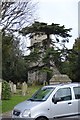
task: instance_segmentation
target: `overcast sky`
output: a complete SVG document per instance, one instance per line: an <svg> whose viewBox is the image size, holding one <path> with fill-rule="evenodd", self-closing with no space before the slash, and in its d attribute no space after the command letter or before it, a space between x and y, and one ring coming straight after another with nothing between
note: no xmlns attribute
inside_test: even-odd
<svg viewBox="0 0 80 120"><path fill-rule="evenodd" d="M39 2L38 5L38 15L39 19L37 19L41 22L45 22L49 24L54 23L59 23L61 25L65 25L66 28L72 28L72 30L70 34L72 35L72 38L70 38L70 41L67 45L68 48L72 48L74 41L78 36L78 3L80 0L36 0Z"/></svg>

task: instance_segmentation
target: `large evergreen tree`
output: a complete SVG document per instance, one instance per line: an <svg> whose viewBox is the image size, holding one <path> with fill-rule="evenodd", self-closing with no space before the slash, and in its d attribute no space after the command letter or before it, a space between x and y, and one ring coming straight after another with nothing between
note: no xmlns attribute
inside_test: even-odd
<svg viewBox="0 0 80 120"><path fill-rule="evenodd" d="M59 64L57 63L60 63L62 53L61 55L61 51L63 51L63 54L66 50L65 43L68 42L69 42L69 37L71 37L71 36L68 32L72 31L71 30L71 28L67 29L66 29L64 25L62 27L61 25L52 23L53 24L49 25L46 23L36 22L31 25L31 26L23 28L20 32L21 33L25 36L25 35L30 34L30 38L33 38L34 34L35 36L38 35L46 35L47 37L48 38L43 40L43 42L41 39L41 41L43 45L44 46L40 46L38 41L37 43L35 39L35 43L36 42L32 47L31 45L30 49L34 48L35 55L34 53L33 56L34 56L32 60L33 62L34 58L36 58L35 61L35 62L38 61L38 63L41 59L41 54L43 54L42 57L42 61L45 65L47 67L45 67L47 74L47 80L49 84L50 74L50 67L52 67L52 64L56 63L56 64L59 68ZM58 46L55 45L58 44L62 46L62 50L60 50ZM54 39L49 36L53 35L54 37ZM45 50L41 52L41 49ZM31 52L31 55L29 56L31 56L33 52Z"/></svg>

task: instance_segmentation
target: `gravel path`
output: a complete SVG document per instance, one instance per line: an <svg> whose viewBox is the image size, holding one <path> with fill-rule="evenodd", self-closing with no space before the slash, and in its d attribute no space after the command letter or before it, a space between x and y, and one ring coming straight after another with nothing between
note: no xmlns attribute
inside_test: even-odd
<svg viewBox="0 0 80 120"><path fill-rule="evenodd" d="M11 111L7 112L2 114L2 118L11 118Z"/></svg>

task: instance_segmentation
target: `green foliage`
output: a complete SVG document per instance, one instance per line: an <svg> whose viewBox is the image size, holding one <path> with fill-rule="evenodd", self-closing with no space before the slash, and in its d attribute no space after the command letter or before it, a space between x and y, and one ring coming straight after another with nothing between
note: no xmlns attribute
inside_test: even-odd
<svg viewBox="0 0 80 120"><path fill-rule="evenodd" d="M78 82L80 82L80 38L77 38L75 41L73 48L73 52L75 55L75 59L73 67L73 71L72 71L74 75L73 81Z"/></svg>
<svg viewBox="0 0 80 120"><path fill-rule="evenodd" d="M65 73L66 74L71 78L73 82L80 82L80 38L77 38L75 41L75 42L72 49L70 50L68 50L67 59L63 62L61 63L61 67L60 70L61 68L61 73Z"/></svg>
<svg viewBox="0 0 80 120"><path fill-rule="evenodd" d="M47 67L43 67L41 70L41 72L46 72L50 74L52 73L52 70Z"/></svg>
<svg viewBox="0 0 80 120"><path fill-rule="evenodd" d="M4 81L3 79L2 86L2 100L7 100L11 99L11 90L10 86L7 81Z"/></svg>
<svg viewBox="0 0 80 120"><path fill-rule="evenodd" d="M2 54L3 52L2 56L3 60L2 58L2 69L3 67L2 72L3 79L6 79L8 81L10 80L14 82L15 83L19 81L26 80L27 80L27 65L24 58L23 57L21 50L19 48L19 42L18 37L16 40L13 36L13 35L8 34L4 34L3 36L2 34L2 43L3 41L2 48Z"/></svg>
<svg viewBox="0 0 80 120"><path fill-rule="evenodd" d="M39 51L34 50L36 51L32 52L31 53L28 57L28 60L30 60L30 62L35 62L36 63L40 58Z"/></svg>
<svg viewBox="0 0 80 120"><path fill-rule="evenodd" d="M78 39L75 39L75 44L74 42L73 48L76 52L79 51L80 51L80 38L76 38Z"/></svg>
<svg viewBox="0 0 80 120"><path fill-rule="evenodd" d="M67 37L71 37L72 36L67 33L71 31L71 27L70 29L65 29L65 28L64 24L63 26L58 25L60 24L56 24L52 23L51 25L46 24L48 23L38 22L36 22L31 25L33 26L23 28L22 31L19 31L24 35L31 33L37 33L35 34L39 33L38 34L41 32L47 34L51 35L50 34L58 35L65 38Z"/></svg>
<svg viewBox="0 0 80 120"><path fill-rule="evenodd" d="M64 25L62 26L59 24L52 23L51 25L46 24L48 23L38 22L34 22L31 26L23 28L20 32L21 33L25 36L25 35L30 34L31 34L30 37L31 38L35 39L34 38L34 36L39 36L37 37L44 35L48 38L46 38L40 41L36 41L38 42L34 41L36 42L36 47L34 44L29 48L31 48L33 52L32 51L29 57L31 58L29 60L32 62L36 63L37 62L38 62L37 67L39 70L39 65L44 64L44 65L42 69L43 70L44 68L44 72L48 73L47 74L47 81L49 84L49 80L51 77L51 68L55 66L53 65L56 64L56 65L59 69L61 62L61 54L63 54L61 49L58 49L60 48L56 46L56 43L60 45L62 45L62 49L65 49L65 43L70 41L69 40L68 38L72 36L68 33L72 30L70 29L72 28L66 29ZM54 35L54 38L50 38L52 37L49 35ZM36 49L38 48L38 50L36 53ZM41 43L40 45L38 44Z"/></svg>
<svg viewBox="0 0 80 120"><path fill-rule="evenodd" d="M69 60L70 70L70 74L71 72L70 77L72 78L73 82L80 82L80 38L77 38L75 41L74 45L73 46L72 52L73 53L69 54Z"/></svg>

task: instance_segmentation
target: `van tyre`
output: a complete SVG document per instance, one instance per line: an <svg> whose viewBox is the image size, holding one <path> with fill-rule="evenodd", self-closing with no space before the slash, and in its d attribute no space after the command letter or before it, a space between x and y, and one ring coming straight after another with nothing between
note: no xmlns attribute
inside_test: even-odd
<svg viewBox="0 0 80 120"><path fill-rule="evenodd" d="M48 120L48 119L44 117L40 117L35 120Z"/></svg>

